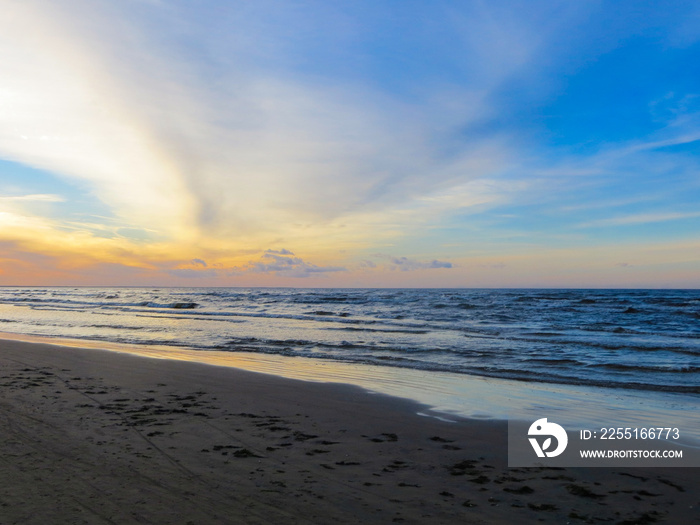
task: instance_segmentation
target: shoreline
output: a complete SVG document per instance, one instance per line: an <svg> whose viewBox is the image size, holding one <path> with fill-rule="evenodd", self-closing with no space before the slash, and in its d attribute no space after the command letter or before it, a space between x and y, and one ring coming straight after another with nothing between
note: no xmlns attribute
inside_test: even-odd
<svg viewBox="0 0 700 525"><path fill-rule="evenodd" d="M0 332L0 339L31 342L122 353L147 358L184 361L244 370L300 381L355 385L369 392L413 401L424 406L423 416L488 420L508 420L531 421L548 416L571 430L607 427L623 427L668 426L681 428L683 432L682 444L700 448L700 429L695 414L700 413L700 396L659 391L639 391L593 386L529 382L464 374L341 362L331 360L257 353L189 349L185 347L135 345L60 337L37 336Z"/></svg>
<svg viewBox="0 0 700 525"><path fill-rule="evenodd" d="M235 368L166 359L147 359L134 355L4 339L0 341L0 374L2 383L0 453L0 504L7 523L204 523L234 521L250 523L414 523L504 523L581 522L602 518L616 523L691 522L698 519L700 504L694 488L698 468L507 468L506 422L453 417L453 422L416 415L425 408L409 400L366 392L357 386L294 380Z"/></svg>

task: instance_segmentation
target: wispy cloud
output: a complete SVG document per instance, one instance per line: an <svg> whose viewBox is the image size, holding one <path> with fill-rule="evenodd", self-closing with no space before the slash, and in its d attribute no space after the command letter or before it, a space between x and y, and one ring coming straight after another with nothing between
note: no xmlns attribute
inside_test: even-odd
<svg viewBox="0 0 700 525"><path fill-rule="evenodd" d="M32 194L28 195L8 196L0 196L0 202L4 202L8 203L15 202L63 202L66 200L64 198L58 195L44 194Z"/></svg>
<svg viewBox="0 0 700 525"><path fill-rule="evenodd" d="M166 153L153 142L146 123L136 111L107 64L116 65L100 53L101 46L89 39L80 18L75 17L84 6L76 2L60 4L30 0L6 6L0 24L0 49L4 50L0 64L0 73L3 79L3 121L0 127L0 153L3 157L89 183L98 197L113 208L115 213L145 225L150 224L171 233L188 226L182 217L191 206L181 179L173 174ZM98 26L106 21L98 16L94 21Z"/></svg>
<svg viewBox="0 0 700 525"><path fill-rule="evenodd" d="M579 227L583 228L613 226L636 225L640 224L655 223L678 220L689 219L700 217L700 212L696 212L680 213L672 212L670 213L648 213L638 214L602 219L580 224Z"/></svg>
<svg viewBox="0 0 700 525"><path fill-rule="evenodd" d="M391 2L289 2L274 0L250 2L131 0L112 2L25 0L4 5L0 28L0 158L31 169L31 177L9 176L0 189L0 241L12 243L17 254L41 253L61 261L53 266L70 269L117 263L130 278L142 271L173 278L278 283L294 278L350 280L355 272L369 278L390 274L397 284L411 270L437 284L439 275L456 279L470 256L484 258L484 271L517 271L508 254L558 245L584 252L605 239L600 229L697 219L700 111L698 94L686 91L694 79L679 64L690 63L697 34L686 22L698 9L681 9L665 17L654 16L661 7L645 6L631 18L626 5L602 29L597 22L605 5L515 0L405 5L400 17ZM644 67L627 59L646 41ZM650 79L638 90L624 90L638 78ZM613 87L608 82L618 68L625 73Z"/></svg>
<svg viewBox="0 0 700 525"><path fill-rule="evenodd" d="M138 9L71 2L59 4L31 0L9 6L0 28L1 48L26 51L5 54L1 67L7 101L0 130L0 155L90 184L95 195L110 206L116 215L179 239L201 233L219 238L234 233L247 237L293 233L300 225L386 210L432 193L443 192L494 172L500 160L509 156L505 143L496 137L471 138L469 146L450 151L460 130L489 114L486 94L497 84L493 69L489 81L460 92L453 87L438 88L415 104L366 85L360 77L338 84L318 76L294 73L278 66L293 49L306 44L282 32L278 43L271 34L254 36L243 21L236 22L236 33L211 33L206 27L217 13L208 8L192 12L185 6L149 5ZM169 40L176 37L168 28L179 23L189 17L188 31L208 47L200 63L183 61L184 51ZM268 68L249 64L251 50L242 42L262 39L269 44ZM170 44L165 46L141 28L148 16L162 19L157 37ZM527 52L518 58L503 62L498 80L525 63ZM482 42L467 42L488 61ZM510 33L492 20L490 32ZM490 52L508 55L490 39ZM246 14L259 22L259 11Z"/></svg>

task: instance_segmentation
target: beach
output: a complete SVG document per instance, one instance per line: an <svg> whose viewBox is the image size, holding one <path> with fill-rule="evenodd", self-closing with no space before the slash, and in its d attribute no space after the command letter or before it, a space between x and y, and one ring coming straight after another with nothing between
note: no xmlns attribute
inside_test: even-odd
<svg viewBox="0 0 700 525"><path fill-rule="evenodd" d="M3 1L0 33L0 525L527 524L700 525L700 90L700 2L344 1L126 1Z"/></svg>
<svg viewBox="0 0 700 525"><path fill-rule="evenodd" d="M412 401L371 393L357 386L295 380L222 366L130 355L120 352L0 339L1 425L0 515L2 523L452 523L542 523L583 523L603 520L615 523L691 523L700 520L700 498L695 490L698 468L507 468L507 422L436 416Z"/></svg>

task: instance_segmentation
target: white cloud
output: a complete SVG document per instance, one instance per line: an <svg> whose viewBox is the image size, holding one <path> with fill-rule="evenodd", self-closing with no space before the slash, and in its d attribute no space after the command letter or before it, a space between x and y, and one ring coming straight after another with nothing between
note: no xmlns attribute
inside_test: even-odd
<svg viewBox="0 0 700 525"><path fill-rule="evenodd" d="M59 202L63 202L66 200L64 198L58 195L48 194L29 194L27 195L5 196L0 196L0 202L11 203L44 202L42 203Z"/></svg>
<svg viewBox="0 0 700 525"><path fill-rule="evenodd" d="M642 224L663 222L677 220L690 219L700 217L700 212L679 213L673 212L668 213L648 213L634 214L597 220L577 225L582 228L593 227L618 226Z"/></svg>
<svg viewBox="0 0 700 525"><path fill-rule="evenodd" d="M3 7L3 16L0 20L0 109L3 117L0 127L0 156L90 183L98 197L111 206L120 215L173 232L185 226L183 215L191 205L182 189L182 181L174 176L162 151L152 142L145 124L122 95L119 79L119 66L106 60L95 43L86 38L70 10L83 7L80 2L52 3L28 0ZM105 21L94 19L98 25Z"/></svg>
<svg viewBox="0 0 700 525"><path fill-rule="evenodd" d="M504 71L469 90L432 86L421 100L409 102L372 88L359 77L339 84L327 79L282 68L288 52L273 34L258 34L230 14L238 11L221 7L236 25L233 31L208 31L216 12L150 2L110 4L73 0L59 3L29 0L7 6L0 22L0 75L4 78L0 95L0 156L54 172L73 180L86 182L120 219L179 238L188 238L200 231L220 237L283 233L309 222L320 224L341 217L388 212L431 195L433 209L452 208L449 190L498 171L509 156L507 144L498 137L472 138L468 148L450 146L461 128L490 114L487 91L514 68L521 68L530 52L504 63ZM256 42L266 46L266 56L259 57Z"/></svg>

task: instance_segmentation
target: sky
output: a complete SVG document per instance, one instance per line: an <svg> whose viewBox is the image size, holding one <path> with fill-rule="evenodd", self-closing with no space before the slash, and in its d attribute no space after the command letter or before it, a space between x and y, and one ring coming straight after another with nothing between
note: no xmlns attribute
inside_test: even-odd
<svg viewBox="0 0 700 525"><path fill-rule="evenodd" d="M295 0L4 0L0 28L0 285L422 287L699 288L700 284L700 6L697 1L340 0L336 2Z"/></svg>

